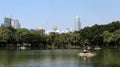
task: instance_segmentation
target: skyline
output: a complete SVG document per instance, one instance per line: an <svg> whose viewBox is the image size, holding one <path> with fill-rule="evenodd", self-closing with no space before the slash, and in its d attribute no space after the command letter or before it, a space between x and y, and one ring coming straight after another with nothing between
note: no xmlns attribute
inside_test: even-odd
<svg viewBox="0 0 120 67"><path fill-rule="evenodd" d="M102 0L98 1L98 0L91 1L83 0L85 1L79 0L70 0L72 1L66 0L34 0L28 1L30 0L18 0L20 1L13 0L7 1L9 0L1 0L0 3L0 23L3 23L4 17L10 17L17 18L20 22L22 27L30 29L33 28L33 29L38 27L42 27L46 29L46 30L50 30L55 26L56 26L61 30L65 30L66 28L70 28L74 29L75 16L79 16L80 18L82 28L86 27L87 26L91 26L95 24L106 24L111 22L114 21L120 20L120 10L119 6L120 6L119 2L120 2L119 0Z"/></svg>
<svg viewBox="0 0 120 67"><path fill-rule="evenodd" d="M74 27L74 31L79 31L81 28L81 24L79 16L76 16L75 18Z"/></svg>

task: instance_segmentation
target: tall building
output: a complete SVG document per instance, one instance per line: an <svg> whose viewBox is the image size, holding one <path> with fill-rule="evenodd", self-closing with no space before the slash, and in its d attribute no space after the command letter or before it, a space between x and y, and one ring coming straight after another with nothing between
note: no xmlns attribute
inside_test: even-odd
<svg viewBox="0 0 120 67"><path fill-rule="evenodd" d="M20 28L20 24L18 20L17 19L7 18L5 16L4 21L4 26L7 27L12 27L16 29L16 28Z"/></svg>
<svg viewBox="0 0 120 67"><path fill-rule="evenodd" d="M4 21L4 26L7 27L11 27L11 18L6 18L5 16Z"/></svg>
<svg viewBox="0 0 120 67"><path fill-rule="evenodd" d="M81 28L80 18L77 16L75 18L75 31L79 31Z"/></svg>
<svg viewBox="0 0 120 67"><path fill-rule="evenodd" d="M20 28L20 24L18 20L16 19L12 19L11 22L11 26L16 29L19 28Z"/></svg>

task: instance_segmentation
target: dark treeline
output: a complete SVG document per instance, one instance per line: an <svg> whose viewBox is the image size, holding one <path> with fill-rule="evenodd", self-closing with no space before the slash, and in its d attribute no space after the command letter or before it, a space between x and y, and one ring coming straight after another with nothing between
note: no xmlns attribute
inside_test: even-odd
<svg viewBox="0 0 120 67"><path fill-rule="evenodd" d="M102 46L100 47L107 46L111 46L115 47L113 46L119 47L120 45L120 21L115 21L109 24L103 25L99 25L95 24L94 26L90 27L85 27L85 28L80 30L80 31L71 32L67 33L63 33L59 34L59 33L52 32L48 34L44 34L40 32L42 31L37 31L29 30L24 28L20 29L14 29L10 27L6 28L7 27L2 27L1 25L0 30L0 47L18 47L22 46L31 47L48 48L79 48L85 45L94 47L95 46Z"/></svg>

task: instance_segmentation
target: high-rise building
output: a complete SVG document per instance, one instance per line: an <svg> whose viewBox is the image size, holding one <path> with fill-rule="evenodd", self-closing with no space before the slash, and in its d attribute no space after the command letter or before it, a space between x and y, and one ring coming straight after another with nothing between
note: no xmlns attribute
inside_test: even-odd
<svg viewBox="0 0 120 67"><path fill-rule="evenodd" d="M11 18L6 18L5 16L4 21L4 26L7 27L11 27Z"/></svg>
<svg viewBox="0 0 120 67"><path fill-rule="evenodd" d="M77 16L75 18L75 31L79 31L81 28L80 18Z"/></svg>
<svg viewBox="0 0 120 67"><path fill-rule="evenodd" d="M20 28L20 24L18 20L16 19L12 19L11 22L11 26L16 29L16 28Z"/></svg>
<svg viewBox="0 0 120 67"><path fill-rule="evenodd" d="M5 16L4 21L4 26L7 27L12 27L16 29L16 28L20 28L20 24L18 20L17 19L7 18Z"/></svg>

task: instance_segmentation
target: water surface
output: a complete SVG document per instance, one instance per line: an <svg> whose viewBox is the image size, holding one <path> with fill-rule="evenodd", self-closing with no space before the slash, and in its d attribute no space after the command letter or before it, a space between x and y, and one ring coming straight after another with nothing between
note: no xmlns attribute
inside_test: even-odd
<svg viewBox="0 0 120 67"><path fill-rule="evenodd" d="M115 49L117 48L111 49L107 48L109 49L103 49L98 51L94 51L96 52L96 56L88 58L89 57L82 57L78 56L78 53L82 51L78 49L66 49L62 50L64 49L48 50L0 50L0 67L120 67L120 49Z"/></svg>

